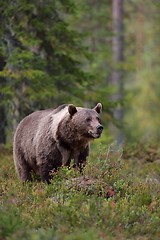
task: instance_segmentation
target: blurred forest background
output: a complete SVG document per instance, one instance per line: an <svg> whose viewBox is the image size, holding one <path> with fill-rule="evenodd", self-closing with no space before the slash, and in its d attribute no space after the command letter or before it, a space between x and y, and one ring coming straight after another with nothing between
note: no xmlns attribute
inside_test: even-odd
<svg viewBox="0 0 160 240"><path fill-rule="evenodd" d="M107 142L113 139L117 139L119 143L126 142L148 141L157 142L160 138L159 126L160 122L160 1L156 0L100 0L31 0L7 0L1 1L0 12L0 136L0 143L12 143L13 134L19 121L28 114L36 110L58 106L63 103L71 103L82 106L93 107L98 101L103 103L103 123L106 128L101 141Z"/></svg>

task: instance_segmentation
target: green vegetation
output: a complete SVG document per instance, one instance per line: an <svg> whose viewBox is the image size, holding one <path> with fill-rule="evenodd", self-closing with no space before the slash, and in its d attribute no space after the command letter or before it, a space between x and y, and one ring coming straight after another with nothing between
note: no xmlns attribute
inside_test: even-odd
<svg viewBox="0 0 160 240"><path fill-rule="evenodd" d="M47 185L36 180L32 183L20 183L15 173L12 154L8 149L1 149L0 162L0 239L14 240L18 239L27 240L44 239L49 240L53 239L62 240L77 240L82 239L86 240L95 239L127 239L159 239L160 233L160 194L159 190L160 184L159 180L160 172L160 152L158 148L153 146L144 147L142 146L135 146L130 149L125 147L122 154L122 149L117 149L115 143L107 147L101 146L93 149L87 165L82 176L76 170L63 168L55 174L51 185Z"/></svg>

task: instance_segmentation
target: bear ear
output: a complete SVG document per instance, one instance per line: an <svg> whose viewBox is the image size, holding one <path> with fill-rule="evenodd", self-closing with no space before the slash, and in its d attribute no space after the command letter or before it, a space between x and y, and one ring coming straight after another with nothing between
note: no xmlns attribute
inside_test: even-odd
<svg viewBox="0 0 160 240"><path fill-rule="evenodd" d="M99 115L102 111L102 105L103 104L99 103L92 109L95 110Z"/></svg>
<svg viewBox="0 0 160 240"><path fill-rule="evenodd" d="M68 112L69 112L72 117L77 111L76 107L72 104L69 104L68 107Z"/></svg>

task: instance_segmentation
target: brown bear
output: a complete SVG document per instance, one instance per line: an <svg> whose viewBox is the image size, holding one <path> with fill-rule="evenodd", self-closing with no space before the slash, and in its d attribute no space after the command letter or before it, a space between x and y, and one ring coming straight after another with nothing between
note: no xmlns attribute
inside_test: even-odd
<svg viewBox="0 0 160 240"><path fill-rule="evenodd" d="M101 124L100 115L102 108L102 104L99 103L92 109L76 107L72 104L65 104L60 106L55 109L42 110L34 112L23 119L18 126L14 136L13 149L14 161L17 174L22 181L27 181L31 180L31 170L41 177L41 180L50 183L51 173L53 170L57 170L61 166L69 166L72 158L74 161L74 166L79 166L81 170L82 164L85 164L87 156L89 155L89 142L93 139L99 138L102 132L103 128Z"/></svg>

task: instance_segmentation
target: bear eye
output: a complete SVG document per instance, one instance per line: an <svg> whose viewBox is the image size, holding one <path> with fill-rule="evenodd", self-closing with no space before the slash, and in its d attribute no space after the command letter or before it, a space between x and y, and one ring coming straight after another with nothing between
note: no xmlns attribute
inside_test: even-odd
<svg viewBox="0 0 160 240"><path fill-rule="evenodd" d="M89 116L87 119L86 117L86 122L90 122L91 120L91 118Z"/></svg>
<svg viewBox="0 0 160 240"><path fill-rule="evenodd" d="M98 116L97 119L100 124L101 122L101 120Z"/></svg>

